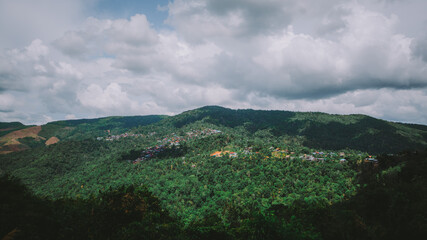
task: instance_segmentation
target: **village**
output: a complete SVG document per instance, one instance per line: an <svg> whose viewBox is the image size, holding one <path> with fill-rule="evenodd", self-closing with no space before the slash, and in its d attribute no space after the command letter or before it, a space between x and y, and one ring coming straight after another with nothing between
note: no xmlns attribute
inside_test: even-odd
<svg viewBox="0 0 427 240"><path fill-rule="evenodd" d="M333 152L313 152L310 154L298 154L292 150L291 152L286 149L282 149L278 148L270 147L268 152L271 152L271 156L265 156L265 159L274 158L286 159L293 160L297 158L303 161L319 162L330 161L337 161L340 163L346 163L349 161L346 159L352 155L349 153L341 152L337 153ZM378 166L378 161L375 157L371 156L364 158L362 154L358 152L357 157L358 161L357 162L358 164L363 163L370 163L375 165L373 166ZM220 157L227 156L231 158L237 158L239 153L231 151L216 151L210 154L211 157ZM242 152L243 155L261 154L258 152L253 152L251 147L246 147Z"/></svg>
<svg viewBox="0 0 427 240"><path fill-rule="evenodd" d="M105 137L97 137L96 139L100 141L102 140L111 141L118 140L123 138L134 137L145 137L152 136L156 134L156 132L152 132L146 135L142 134L125 133L117 135L110 135L104 138Z"/></svg>
<svg viewBox="0 0 427 240"><path fill-rule="evenodd" d="M202 138L217 134L221 134L223 133L219 130L207 128L200 130L192 130L188 132L183 136L173 133L156 140L158 144L143 150L138 158L133 160L127 160L135 164L148 160L155 157L166 150L174 146L179 147L184 142ZM265 156L266 159L270 158L275 158L288 159L292 160L297 158L303 161L321 162L331 160L338 161L341 163L346 163L348 154L344 152L325 152L319 151L301 154L297 154L296 152L285 149L270 147L269 150L272 156ZM96 140L114 141L125 138L136 138L140 137L144 138L148 138L156 135L156 132L151 132L147 134L124 133L117 135L110 135L107 137L97 137ZM238 157L238 152L226 150L224 151L215 151L210 154L211 157L220 157L227 156L231 158L235 158ZM367 163L371 163L378 166L378 161L375 157L369 156L363 159L360 153L358 155L359 162ZM259 152L254 152L252 147L246 147L239 153L245 155L259 154Z"/></svg>
<svg viewBox="0 0 427 240"><path fill-rule="evenodd" d="M188 132L187 132L185 137L179 136L177 134L173 133L170 135L168 135L158 141L158 142L169 143L175 142L176 143L183 140L190 140L196 138L201 138L215 134L218 134L223 133L219 130L218 130L207 128L208 129L198 130L192 130ZM96 139L100 141L102 140L109 141L113 141L118 140L123 138L138 137L151 137L157 134L156 132L151 132L145 135L144 134L124 133L117 135L110 135L110 131L108 129L107 131L109 135L107 137L97 137Z"/></svg>
<svg viewBox="0 0 427 240"><path fill-rule="evenodd" d="M141 152L140 157L134 160L127 160L134 164L151 159L159 154L164 151L171 148L173 146L180 146L181 143L191 140L199 139L207 137L212 135L219 134L223 133L219 130L207 128L200 130L192 130L186 133L185 136L180 136L174 133L167 135L162 138L157 140L158 144L152 147L147 148ZM157 134L156 132L152 132L147 135L141 134L133 134L125 133L118 135L111 135L105 138L106 141L113 141L118 140L123 138L136 137L149 137L153 136ZM104 137L97 137L96 140L104 140Z"/></svg>

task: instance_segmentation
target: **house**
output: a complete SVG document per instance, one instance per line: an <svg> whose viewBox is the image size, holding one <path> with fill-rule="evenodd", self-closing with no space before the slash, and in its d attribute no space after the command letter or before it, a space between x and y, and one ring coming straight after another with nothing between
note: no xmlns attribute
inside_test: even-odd
<svg viewBox="0 0 427 240"><path fill-rule="evenodd" d="M229 154L229 157L233 157L233 158L237 157L237 153L235 152L226 151L222 152L221 151L217 151L211 154L210 155L210 156L215 157L222 157L223 154Z"/></svg>
<svg viewBox="0 0 427 240"><path fill-rule="evenodd" d="M378 163L378 160L374 158L372 158L371 156L367 158L365 158L364 162L367 163Z"/></svg>
<svg viewBox="0 0 427 240"><path fill-rule="evenodd" d="M299 157L303 160L312 161L318 160L314 157L315 156L305 154L302 156Z"/></svg>
<svg viewBox="0 0 427 240"><path fill-rule="evenodd" d="M221 153L223 152L219 151L217 151L211 154L210 155L210 156L215 157L221 157L222 156Z"/></svg>

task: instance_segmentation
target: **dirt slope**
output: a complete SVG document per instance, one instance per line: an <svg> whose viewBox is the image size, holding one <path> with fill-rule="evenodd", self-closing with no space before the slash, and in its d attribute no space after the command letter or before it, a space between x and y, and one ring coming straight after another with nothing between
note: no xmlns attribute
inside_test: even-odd
<svg viewBox="0 0 427 240"><path fill-rule="evenodd" d="M57 137L53 136L54 137L49 138L45 143L47 146L53 144L57 143L58 141L59 143L59 139Z"/></svg>
<svg viewBox="0 0 427 240"><path fill-rule="evenodd" d="M33 138L37 140L45 140L45 138L39 136L38 134L41 130L41 126L33 126L35 127L31 127L11 132L6 135L0 137L0 154L3 154L12 152L26 149L27 147L19 142L18 139L29 137Z"/></svg>

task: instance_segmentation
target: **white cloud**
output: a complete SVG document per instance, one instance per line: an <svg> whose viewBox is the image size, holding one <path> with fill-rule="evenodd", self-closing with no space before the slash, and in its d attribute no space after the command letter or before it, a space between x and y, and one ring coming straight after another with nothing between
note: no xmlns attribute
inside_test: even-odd
<svg viewBox="0 0 427 240"><path fill-rule="evenodd" d="M138 14L131 17L130 20L125 19L109 20L101 20L93 18L88 18L85 22L83 28L77 31L68 31L60 38L54 41L54 45L62 52L72 57L95 57L104 54L112 55L131 54L142 54L150 51L150 49L158 40L158 35L151 27L145 16Z"/></svg>
<svg viewBox="0 0 427 240"><path fill-rule="evenodd" d="M124 113L128 110L136 108L136 104L129 99L126 92L122 91L121 86L116 83L110 83L104 90L99 86L95 84L92 84L87 87L87 89L77 94L77 98L83 106L93 109L96 111L111 113Z"/></svg>
<svg viewBox="0 0 427 240"><path fill-rule="evenodd" d="M79 0L67 1L69 0L40 0L36 1L30 0L0 0L0 32L2 36L0 39L0 48L15 48L29 43L34 39L41 39L44 41L49 41L54 39L66 29L70 29L80 23L80 19L85 11L85 4L91 4L92 0L87 1Z"/></svg>
<svg viewBox="0 0 427 240"><path fill-rule="evenodd" d="M86 45L87 43L87 39L79 33L71 31L72 32L66 32L62 38L58 40L54 41L53 45L60 49L63 53L72 57L81 57L85 55L90 51L87 47Z"/></svg>
<svg viewBox="0 0 427 240"><path fill-rule="evenodd" d="M0 94L0 112L12 112L13 110L13 103L16 101L12 94Z"/></svg>
<svg viewBox="0 0 427 240"><path fill-rule="evenodd" d="M145 15L138 14L131 17L130 21L122 19L114 21L112 23L110 31L111 31L111 36L115 36L116 41L121 42L137 47L145 45L150 45L157 42L157 35L155 31L151 29L150 24L147 20Z"/></svg>
<svg viewBox="0 0 427 240"><path fill-rule="evenodd" d="M75 115L73 114L67 114L65 117L66 121L67 120L77 119Z"/></svg>
<svg viewBox="0 0 427 240"><path fill-rule="evenodd" d="M398 89L405 88L415 88L427 86L427 64L413 57L411 47L412 39L394 32L393 27L396 20L368 10L358 5L346 5L349 14L344 19L345 26L335 40L327 39L306 34L297 34L292 27L286 29L273 35L254 36L256 45L251 45L251 41L244 49L244 53L237 50L227 50L231 54L224 55L217 59L215 79L221 79L221 84L226 87L240 89L249 92L253 91L285 98L321 98L331 96L358 89L376 89L385 87Z"/></svg>
<svg viewBox="0 0 427 240"><path fill-rule="evenodd" d="M362 113L393 120L427 123L426 110L422 102L426 100L427 70L425 38L413 34L420 26L410 25L406 18L408 6L419 9L426 5L420 0L407 0L408 4L398 1L350 1L270 0L266 1L176 0L168 4L168 28L154 28L142 12L127 19L112 19L82 18L81 10L86 8L81 2L67 3L60 1L52 5L59 13L48 13L35 5L34 12L47 15L39 18L31 13L34 23L22 20L16 15L21 6L24 13L33 7L33 2L0 1L0 6L10 6L13 11L0 17L0 33L11 38L0 42L0 95L8 97L1 109L14 111L0 113L0 120L15 118L25 121L46 121L45 115L55 119L59 117L121 115L178 113L183 110L214 104L237 108L278 109L340 113ZM43 29L34 25L58 17L58 22L46 24ZM17 26L15 30L1 22L8 19ZM13 38L22 39L21 43L6 43ZM416 19L427 19L414 10L419 15ZM49 4L51 0L43 0L42 4ZM20 105L10 97L25 103ZM20 35L28 27L28 34ZM66 7L70 12L64 13Z"/></svg>

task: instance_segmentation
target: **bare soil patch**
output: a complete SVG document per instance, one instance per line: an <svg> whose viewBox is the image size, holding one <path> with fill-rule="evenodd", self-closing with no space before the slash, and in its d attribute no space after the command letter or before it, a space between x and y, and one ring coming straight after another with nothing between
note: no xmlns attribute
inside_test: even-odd
<svg viewBox="0 0 427 240"><path fill-rule="evenodd" d="M31 127L11 132L1 137L0 138L0 145L2 145L0 148L0 154L3 154L18 151L24 150L29 148L19 142L18 139L29 137L33 138L36 140L45 140L45 138L39 136L38 134L41 130L41 126L33 126L35 127Z"/></svg>
<svg viewBox="0 0 427 240"><path fill-rule="evenodd" d="M60 141L59 140L57 137L54 136L50 138L44 143L48 146L49 145L55 144Z"/></svg>

